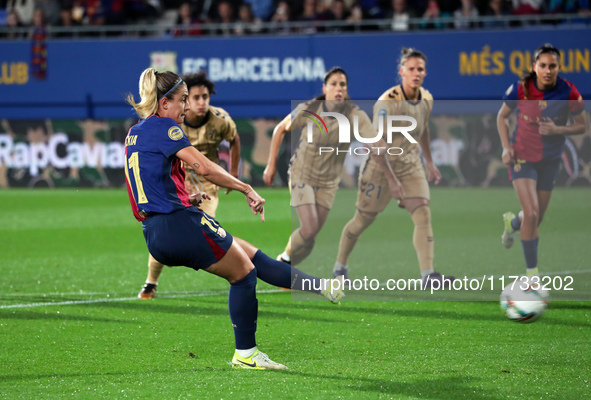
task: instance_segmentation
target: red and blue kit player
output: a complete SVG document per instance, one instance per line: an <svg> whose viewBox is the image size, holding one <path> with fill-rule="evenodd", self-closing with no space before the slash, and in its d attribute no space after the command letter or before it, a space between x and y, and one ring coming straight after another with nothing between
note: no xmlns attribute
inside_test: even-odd
<svg viewBox="0 0 591 400"><path fill-rule="evenodd" d="M125 144L125 172L129 196L134 217L143 224L143 231L150 254L158 261L168 266L185 266L197 270L201 269L225 279L230 283L229 298L229 311L234 331L236 349L232 362L233 367L252 369L286 369L284 365L271 361L268 356L257 349L255 338L258 309L256 294L257 278L276 286L314 292L323 295L332 301L338 301L342 296L342 281L322 279L308 275L286 264L270 258L251 244L227 233L218 222L192 204L204 196L191 197L186 193L183 161L214 184L244 193L250 209L264 221L264 200L251 187L232 176L193 147L180 126L187 110L188 87L179 76L171 72L158 73L151 67L142 72L139 82L141 101L137 104L132 96L128 95L128 101L135 109L142 121L130 129Z"/></svg>
<svg viewBox="0 0 591 400"><path fill-rule="evenodd" d="M560 69L560 52L550 44L546 44L535 50L532 70L524 78L509 87L503 98L504 102L497 116L497 125L503 148L502 161L508 165L510 177L522 207L518 215L508 212L503 215L505 229L502 236L502 243L507 249L513 245L514 233L519 230L526 264L526 272L528 276L538 274L537 262L538 244L538 228L547 209L555 182L558 175L565 141L565 135L583 134L587 128L587 119L583 99L573 84L558 76ZM512 137L509 136L509 116L518 109L516 129Z"/></svg>

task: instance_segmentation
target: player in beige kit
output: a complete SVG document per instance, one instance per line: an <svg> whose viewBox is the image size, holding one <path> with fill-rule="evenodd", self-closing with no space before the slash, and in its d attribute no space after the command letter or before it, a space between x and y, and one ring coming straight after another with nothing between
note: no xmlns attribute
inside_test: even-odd
<svg viewBox="0 0 591 400"><path fill-rule="evenodd" d="M402 155L388 156L390 164L403 189L403 198L399 200L399 206L406 209L414 223L413 244L416 250L423 282L428 285L430 280L442 279L440 274L433 270L434 247L431 221L429 185L420 156L421 149L426 162L425 166L430 180L434 180L437 185L441 179L440 172L433 162L430 149L430 133L428 123L433 104L433 97L422 85L426 72L426 56L421 52L411 49L403 49L399 64L399 73L402 79L402 84L392 87L382 94L374 107L374 126L385 125L388 115L407 116L413 117L417 123L417 127L409 132L418 144L410 141L403 135L393 135L391 146L403 149ZM375 157L366 157L360 171L358 194L356 205L357 210L354 216L344 228L341 236L337 260L333 272L335 276L343 275L348 279L347 265L349 256L361 235L373 222L379 213L384 210L392 198L388 189L388 183L381 169L375 161ZM445 284L454 278L445 276ZM408 126L408 122L401 122L400 126Z"/></svg>
<svg viewBox="0 0 591 400"><path fill-rule="evenodd" d="M339 128L336 118L327 116L321 119L327 126L312 124L312 140L309 144L307 126L310 121L306 116L318 116L325 112L337 112L347 117L353 127L354 116L358 119L359 132L361 136L374 138L377 136L368 116L349 99L347 90L348 80L345 71L337 66L326 72L323 87L323 94L308 102L301 104L277 125L273 134L268 164L263 177L266 184L271 186L276 173L276 162L280 145L286 132L302 129L298 147L292 156L290 168L290 180L291 206L296 208L301 226L293 232L285 251L278 259L297 265L309 255L313 248L315 239L325 222L335 199L346 154L351 143L339 143ZM393 190L397 190L400 186L388 166L385 157L376 157L380 166L388 171L384 176L391 181ZM319 154L319 148L334 149ZM383 140L375 145L385 144Z"/></svg>
<svg viewBox="0 0 591 400"><path fill-rule="evenodd" d="M189 109L181 126L186 136L194 147L202 153L210 160L218 164L219 160L218 148L223 140L230 142L231 175L238 178L238 169L240 158L240 140L234 122L226 111L221 108L210 105L210 96L215 93L213 82L209 80L205 71L201 71L197 73L185 75L182 79L186 82L189 93ZM215 218L219 201L218 186L208 181L185 164L185 187L190 196L199 193L208 195L208 199L202 202L199 207L210 216ZM164 266L150 255L148 265L149 270L146 282L137 296L142 299L150 299L154 297L159 278Z"/></svg>

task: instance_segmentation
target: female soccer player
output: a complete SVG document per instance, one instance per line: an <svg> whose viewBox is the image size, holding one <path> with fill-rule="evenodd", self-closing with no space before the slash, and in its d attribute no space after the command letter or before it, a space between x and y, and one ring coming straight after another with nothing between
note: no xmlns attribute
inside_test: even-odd
<svg viewBox="0 0 591 400"><path fill-rule="evenodd" d="M415 225L413 237L413 244L417 254L424 288L430 284L432 280L440 280L439 288L446 286L455 278L441 275L433 270L434 246L429 204L430 198L429 186L420 156L419 144L425 158L429 181L434 180L437 185L441 179L440 172L433 162L430 147L430 134L428 122L433 105L433 97L422 85L426 72L426 57L421 51L403 48L399 63L399 72L403 84L392 87L382 94L374 107L374 125L386 125L386 115L404 115L413 117L417 123L417 127L409 132L418 143L411 143L408 139L401 135L396 135L391 145L403 148L403 154L389 156L390 164L402 187L398 205L406 209ZM376 163L374 155L369 155L365 160L360 171L358 196L355 215L346 225L342 231L337 258L333 272L335 276L344 275L348 280L348 259L361 234L371 225L379 213L385 209L393 196L388 192L389 184L382 170Z"/></svg>
<svg viewBox="0 0 591 400"><path fill-rule="evenodd" d="M187 101L188 93L187 86L179 76L171 72L158 73L151 67L142 72L139 83L141 101L137 104L130 93L127 99L142 120L130 129L125 142L125 172L129 196L133 213L136 219L142 222L145 239L151 255L162 264L173 266L185 266L197 270L201 269L225 279L230 283L229 298L229 311L234 329L236 349L232 362L234 367L253 369L285 369L284 365L271 361L268 356L257 349L255 338L257 315L256 283L257 277L268 283L281 287L302 290L308 282L313 283L309 291L320 293L332 301L339 301L343 291L335 287L336 280L329 281L307 275L296 269L270 258L246 241L233 237L222 228L218 222L192 205L185 189L184 170L181 160L188 164L198 173L217 185L244 193L249 207L264 220L264 200L250 186L236 179L193 147L180 126L188 107Z"/></svg>
<svg viewBox="0 0 591 400"><path fill-rule="evenodd" d="M274 130L268 162L263 178L267 185L271 186L276 173L276 164L278 152L285 133L299 129L302 131L298 147L291 159L289 184L291 196L291 206L295 208L301 226L292 233L285 252L277 258L296 265L305 259L312 251L316 237L323 226L332 207L339 184L343 165L350 143L340 143L338 124L336 118L323 118L326 128L312 124L312 142L308 143L308 133L306 126L309 121L306 116L313 115L317 116L324 112L336 112L346 116L352 125L355 117L359 122L359 133L364 137L377 137L367 114L351 102L348 93L348 78L345 71L339 67L333 67L324 75L323 94L308 102L300 105L280 122ZM385 176L390 180L393 188L400 189L398 182L387 165L387 160L383 157L375 157L380 166L386 170ZM319 155L320 147L338 149ZM376 142L376 147L385 147L385 141Z"/></svg>
<svg viewBox="0 0 591 400"><path fill-rule="evenodd" d="M218 147L224 139L228 141L230 145L231 169L230 174L237 178L240 158L240 142L235 123L226 111L221 108L210 106L210 94L215 94L214 83L209 80L205 71L183 76L183 81L186 83L189 95L189 107L181 127L193 146L214 163L219 164ZM190 166L186 166L185 186L190 195L196 193L204 193L208 195L208 199L199 206L206 214L215 219L219 202L218 187L197 173ZM160 276L165 266L150 256L148 262L148 273L146 281L138 295L142 299L150 299L154 298Z"/></svg>
<svg viewBox="0 0 591 400"><path fill-rule="evenodd" d="M497 125L503 148L502 161L508 165L509 176L520 202L522 210L517 215L507 211L503 216L505 230L502 235L502 243L507 249L513 245L515 231L519 230L526 264L526 274L530 276L538 273L537 263L538 243L538 230L548 206L558 173L566 135L583 134L587 128L587 119L583 99L573 84L558 76L560 69L560 52L550 44L544 44L535 51L531 71L522 79L510 86L503 97L504 103L498 112ZM508 118L517 107L518 111L516 130L512 138L509 137Z"/></svg>

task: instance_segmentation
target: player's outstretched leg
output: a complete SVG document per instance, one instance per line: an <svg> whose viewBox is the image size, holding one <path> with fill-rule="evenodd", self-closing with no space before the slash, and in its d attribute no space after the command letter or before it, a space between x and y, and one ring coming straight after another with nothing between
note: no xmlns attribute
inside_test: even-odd
<svg viewBox="0 0 591 400"><path fill-rule="evenodd" d="M306 274L297 268L271 258L264 253L247 242L238 239L238 243L245 247L247 254L254 252L251 260L257 271L258 278L272 285L283 288L290 288L293 290L305 291L315 293L323 296L334 303L338 303L344 295L342 277L335 279L325 279Z"/></svg>

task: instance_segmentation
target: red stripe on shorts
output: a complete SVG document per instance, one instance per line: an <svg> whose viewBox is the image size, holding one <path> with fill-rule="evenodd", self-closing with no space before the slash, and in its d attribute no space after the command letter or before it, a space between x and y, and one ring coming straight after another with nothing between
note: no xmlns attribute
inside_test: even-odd
<svg viewBox="0 0 591 400"><path fill-rule="evenodd" d="M226 251L222 248L212 239L204 232L202 231L212 250L217 261L218 260L219 261L226 253Z"/></svg>

